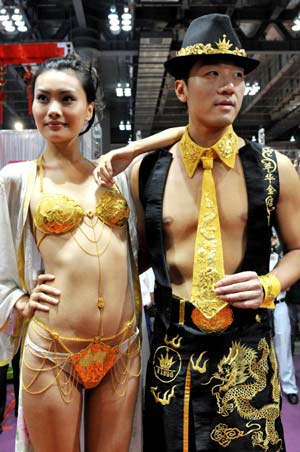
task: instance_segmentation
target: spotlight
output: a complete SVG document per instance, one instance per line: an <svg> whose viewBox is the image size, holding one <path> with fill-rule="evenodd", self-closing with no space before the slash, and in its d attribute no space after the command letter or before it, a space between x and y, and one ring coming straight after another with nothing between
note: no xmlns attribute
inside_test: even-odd
<svg viewBox="0 0 300 452"><path fill-rule="evenodd" d="M14 126L15 130L19 131L23 130L24 127L22 122L20 121L16 121L14 124Z"/></svg>

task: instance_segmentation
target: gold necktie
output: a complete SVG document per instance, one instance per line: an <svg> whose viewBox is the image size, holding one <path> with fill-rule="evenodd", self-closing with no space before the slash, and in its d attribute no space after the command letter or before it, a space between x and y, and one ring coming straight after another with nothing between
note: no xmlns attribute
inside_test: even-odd
<svg viewBox="0 0 300 452"><path fill-rule="evenodd" d="M215 186L212 171L214 158L218 157L230 168L234 167L236 155L238 150L238 138L230 125L218 142L209 149L201 147L192 141L189 135L187 127L180 143L180 149L183 162L188 175L192 177L201 160L203 167L202 192L195 243L191 302L195 307L192 313L192 319L199 329L209 332L224 330L233 322L233 313L227 302L223 301L215 294L214 289L216 282L224 277L224 267L222 243Z"/></svg>

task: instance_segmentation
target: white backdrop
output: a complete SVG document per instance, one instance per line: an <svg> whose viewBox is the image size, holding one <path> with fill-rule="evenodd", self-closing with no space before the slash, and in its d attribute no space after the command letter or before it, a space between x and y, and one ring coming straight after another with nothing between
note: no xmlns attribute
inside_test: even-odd
<svg viewBox="0 0 300 452"><path fill-rule="evenodd" d="M29 129L21 131L9 130L0 130L0 169L10 161L27 160L31 160L37 158L43 151L45 143L39 132L34 129ZM98 134L95 138L95 130L88 132L81 137L80 138L80 143L82 155L88 159L94 159L96 155L99 156L101 149L101 134L99 138L99 133L101 133L101 127L99 132L98 128Z"/></svg>
<svg viewBox="0 0 300 452"><path fill-rule="evenodd" d="M22 160L31 160L37 158L39 154L43 151L44 145L44 141L39 133L35 130L13 131L15 130L2 130L0 133L0 168L1 168L11 161Z"/></svg>

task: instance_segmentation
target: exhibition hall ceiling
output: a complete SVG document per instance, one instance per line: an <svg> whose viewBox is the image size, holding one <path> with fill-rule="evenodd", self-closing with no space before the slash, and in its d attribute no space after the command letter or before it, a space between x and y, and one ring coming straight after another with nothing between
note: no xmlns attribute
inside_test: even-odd
<svg viewBox="0 0 300 452"><path fill-rule="evenodd" d="M187 123L186 107L178 101L174 93L174 80L165 72L163 63L179 49L186 29L191 21L198 16L214 12L230 15L234 27L248 54L261 61L260 66L247 77L247 93L236 126L238 132L247 138L258 140L259 130L261 139L264 130L267 143L289 146L300 145L300 41L300 0L231 0L225 1L185 0L181 1L161 0L114 1L110 0L0 0L0 14L5 14L4 8L12 10L18 8L24 22L23 31L6 31L4 25L0 23L0 44L21 43L56 42L72 43L76 52L85 58L90 60L101 74L105 106L104 115L105 127L110 129L110 143L115 146L127 142L129 138L136 139L136 135L145 136L165 128ZM16 120L21 120L27 129L34 127L32 118L28 115L27 86L24 80L25 65L17 64L6 66L3 106L3 128L11 130ZM121 29L123 13L125 21L125 30ZM113 23L108 19L109 14L114 14ZM116 14L120 22L117 26ZM116 95L116 87L121 88Z"/></svg>

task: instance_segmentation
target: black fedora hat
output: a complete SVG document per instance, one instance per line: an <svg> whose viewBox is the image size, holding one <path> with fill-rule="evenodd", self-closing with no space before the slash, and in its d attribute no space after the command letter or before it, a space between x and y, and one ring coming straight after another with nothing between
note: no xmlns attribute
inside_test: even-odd
<svg viewBox="0 0 300 452"><path fill-rule="evenodd" d="M240 42L232 26L229 16L221 14L209 14L194 19L189 26L185 34L181 49L176 53L176 57L171 58L165 62L165 67L167 71L177 79L185 78L196 61L200 58L206 61L213 61L220 58L231 61L243 68L246 74L258 67L259 61L252 58L247 57L246 51L242 47Z"/></svg>

